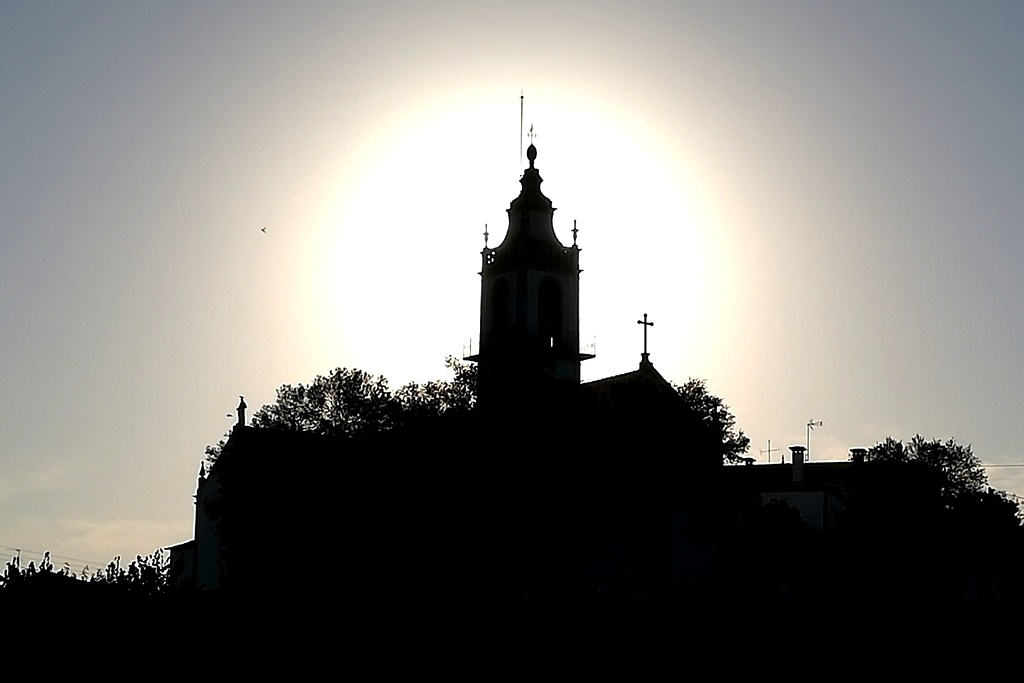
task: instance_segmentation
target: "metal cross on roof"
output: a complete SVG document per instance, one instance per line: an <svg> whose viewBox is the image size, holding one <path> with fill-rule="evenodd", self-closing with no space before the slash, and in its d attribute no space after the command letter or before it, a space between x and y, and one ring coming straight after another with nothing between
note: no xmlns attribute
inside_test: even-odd
<svg viewBox="0 0 1024 683"><path fill-rule="evenodd" d="M643 320L638 320L637 324L643 325L643 358L647 358L648 354L647 335L647 331L648 327L653 327L654 322L648 322L648 314L644 313L643 316Z"/></svg>

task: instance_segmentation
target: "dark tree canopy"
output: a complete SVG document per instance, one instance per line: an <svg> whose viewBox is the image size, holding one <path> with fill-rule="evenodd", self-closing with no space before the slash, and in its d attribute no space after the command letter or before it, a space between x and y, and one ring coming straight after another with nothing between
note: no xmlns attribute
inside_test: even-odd
<svg viewBox="0 0 1024 683"><path fill-rule="evenodd" d="M311 433L326 436L357 436L393 430L442 416L464 415L471 410L476 401L476 367L448 357L445 364L453 373L453 379L407 384L392 393L384 376L375 376L358 369L337 368L326 375L319 375L307 384L283 385L278 389L275 402L262 407L253 414L251 421L253 427ZM222 440L218 445L206 447L208 461L215 462L226 442Z"/></svg>
<svg viewBox="0 0 1024 683"><path fill-rule="evenodd" d="M172 587L169 562L164 550L159 549L147 556L137 555L135 560L123 567L120 556L116 557L104 568L90 572L88 565L77 576L66 563L61 569L54 566L48 550L37 566L33 561L24 567L17 557L9 561L0 575L0 604L11 604L7 601L23 599L36 602L42 599L61 599L66 604L77 604L84 600L102 601L108 604L117 600L165 597Z"/></svg>
<svg viewBox="0 0 1024 683"><path fill-rule="evenodd" d="M275 402L261 407L252 417L251 424L255 427L310 432L325 435L353 435L390 429L397 418L397 405L384 377L372 377L363 371L338 368L325 375L319 375L307 384L284 385L277 389Z"/></svg>
<svg viewBox="0 0 1024 683"><path fill-rule="evenodd" d="M962 445L951 439L944 442L937 440L927 440L916 434L907 445L890 437L868 450L867 460L906 463L919 463L930 467L942 473L942 496L954 498L981 492L987 484L987 478L980 459L974 454L970 445Z"/></svg>
<svg viewBox="0 0 1024 683"><path fill-rule="evenodd" d="M375 377L361 370L340 368L326 375L318 376L307 385L284 385L277 390L277 401L260 409L252 416L253 427L285 429L335 436L352 436L386 431L424 419L448 414L469 412L475 400L475 366L466 365L449 356L445 363L454 375L453 380L428 382L424 384L410 383L392 393L383 375Z"/></svg>
<svg viewBox="0 0 1024 683"><path fill-rule="evenodd" d="M690 379L682 385L673 385L693 415L706 425L709 435L709 441L716 444L721 443L721 455L724 462L731 463L738 462L749 449L749 438L736 425L736 419L723 399L710 393L707 388L706 379Z"/></svg>

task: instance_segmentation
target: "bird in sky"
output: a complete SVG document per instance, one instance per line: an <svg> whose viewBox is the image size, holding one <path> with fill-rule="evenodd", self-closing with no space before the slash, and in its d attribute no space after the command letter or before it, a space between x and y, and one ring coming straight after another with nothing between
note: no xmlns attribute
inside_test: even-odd
<svg viewBox="0 0 1024 683"><path fill-rule="evenodd" d="M267 230L267 226L262 226L260 230L265 234Z"/></svg>

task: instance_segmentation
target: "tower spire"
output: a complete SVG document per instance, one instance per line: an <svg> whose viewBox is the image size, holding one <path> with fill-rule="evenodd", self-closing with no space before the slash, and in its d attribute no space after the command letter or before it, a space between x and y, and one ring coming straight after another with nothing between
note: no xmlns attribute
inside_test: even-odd
<svg viewBox="0 0 1024 683"><path fill-rule="evenodd" d="M481 402L506 400L530 385L542 392L546 382L565 381L578 384L580 380L580 362L594 356L579 351L579 248L567 248L558 238L553 226L554 206L541 190L542 179L536 166L537 148L532 142L535 136L531 125L526 156L529 164L520 177L521 191L508 207L508 229L499 245L490 248L486 233L481 266L480 333L477 353L465 359L479 363L478 389ZM575 247L577 231L574 223L573 242Z"/></svg>

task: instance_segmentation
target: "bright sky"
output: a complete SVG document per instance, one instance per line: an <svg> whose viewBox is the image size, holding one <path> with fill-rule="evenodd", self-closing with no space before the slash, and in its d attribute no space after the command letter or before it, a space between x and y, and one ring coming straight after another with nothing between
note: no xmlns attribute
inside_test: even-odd
<svg viewBox="0 0 1024 683"><path fill-rule="evenodd" d="M499 243L520 175L519 92L526 94L526 125L535 124L539 166L564 243L576 219L581 247L581 327L597 344L598 358L583 364L585 380L628 371L640 360L640 315L650 314L652 361L667 379L702 378L731 405L753 451L803 442L809 418L825 423L812 434L812 459L845 459L848 448L920 434L969 443L986 463L1024 463L1019 424L1024 388L1024 233L1024 6L1017 2L713 2L300 2L126 3L5 2L0 10L0 547L19 547L99 563L190 538L195 478L204 447L224 434L240 393L253 410L273 399L275 389L345 365L388 376L393 386L447 376L442 362L479 333L479 255L484 224ZM989 470L995 486L1024 494L1024 467Z"/></svg>

